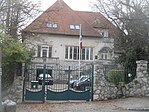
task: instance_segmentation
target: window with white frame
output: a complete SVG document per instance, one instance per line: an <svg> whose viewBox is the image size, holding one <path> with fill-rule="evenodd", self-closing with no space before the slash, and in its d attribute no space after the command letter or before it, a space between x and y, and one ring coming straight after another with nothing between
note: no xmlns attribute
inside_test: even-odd
<svg viewBox="0 0 149 112"><path fill-rule="evenodd" d="M106 59L104 60L108 59L108 54L106 53L102 53L101 55L101 59Z"/></svg>
<svg viewBox="0 0 149 112"><path fill-rule="evenodd" d="M47 57L51 58L52 56L52 47L43 45L44 46L40 46L39 44L38 49L38 51L37 56L40 57Z"/></svg>
<svg viewBox="0 0 149 112"><path fill-rule="evenodd" d="M50 28L57 28L59 26L55 23L47 23L47 27Z"/></svg>
<svg viewBox="0 0 149 112"><path fill-rule="evenodd" d="M100 33L103 37L108 37L109 36L108 31L109 30L101 30Z"/></svg>
<svg viewBox="0 0 149 112"><path fill-rule="evenodd" d="M111 52L112 54L112 49L108 47L104 47L98 52L99 58L99 59L106 60L111 59L111 54L112 56Z"/></svg>
<svg viewBox="0 0 149 112"><path fill-rule="evenodd" d="M80 25L75 24L71 24L70 27L70 29L75 30L79 30L80 29Z"/></svg>
<svg viewBox="0 0 149 112"><path fill-rule="evenodd" d="M65 49L65 59L74 60L79 60L79 47L77 46L66 46ZM83 60L93 60L93 48L91 47L83 47L80 53L82 53L80 55L80 59Z"/></svg>

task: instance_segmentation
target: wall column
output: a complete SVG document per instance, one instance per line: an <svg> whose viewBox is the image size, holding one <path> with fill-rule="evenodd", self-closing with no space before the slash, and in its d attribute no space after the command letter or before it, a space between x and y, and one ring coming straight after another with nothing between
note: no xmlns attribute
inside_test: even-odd
<svg viewBox="0 0 149 112"><path fill-rule="evenodd" d="M149 76L147 70L147 66L148 62L144 60L139 60L141 61L136 61L137 65L137 71L136 69L137 74L136 72L137 77L136 75L136 79L138 82L138 84L136 84L140 86L140 95L143 96L148 96L149 94Z"/></svg>

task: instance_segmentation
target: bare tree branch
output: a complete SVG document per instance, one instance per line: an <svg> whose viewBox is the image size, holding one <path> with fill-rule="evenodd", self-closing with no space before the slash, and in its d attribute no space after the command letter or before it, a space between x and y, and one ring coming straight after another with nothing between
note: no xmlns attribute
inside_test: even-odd
<svg viewBox="0 0 149 112"><path fill-rule="evenodd" d="M17 38L18 34L19 31L24 24L29 20L34 17L40 12L39 8L39 4L35 4L31 2L28 0L1 0L0 3L0 24L4 24L2 25L5 26L5 29L2 29L8 34L15 38Z"/></svg>

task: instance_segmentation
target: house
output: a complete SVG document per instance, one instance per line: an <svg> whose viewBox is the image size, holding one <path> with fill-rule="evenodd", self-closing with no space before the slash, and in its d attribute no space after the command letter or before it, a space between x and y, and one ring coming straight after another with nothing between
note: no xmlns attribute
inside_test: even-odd
<svg viewBox="0 0 149 112"><path fill-rule="evenodd" d="M26 100L44 101L45 99L48 100L85 100L89 101L90 99L93 100L93 86L95 83L97 77L93 78L94 76L94 70L96 73L96 68L100 68L99 66L95 66L95 70L92 63L96 62L100 62L102 64L109 64L113 60L114 54L114 39L117 38L117 29L109 20L104 17L101 13L97 12L75 11L68 6L63 0L57 0L53 5L44 12L36 19L22 31L23 41L29 49L34 50L35 54L31 61L34 63L28 63L29 66L25 66L24 75L25 76L24 81L25 92L23 98ZM87 76L88 87L84 86L84 88L80 87L78 88L82 88L81 92L76 90L74 88L70 88L70 80L78 80L82 76ZM45 85L45 77L47 73L51 76L53 83L52 85ZM42 83L42 87L39 83L40 73L43 77Z"/></svg>
<svg viewBox="0 0 149 112"><path fill-rule="evenodd" d="M97 61L106 62L108 62L112 60L114 56L114 50L113 52L114 44L114 38L117 38L117 30L115 26L106 18L100 13L99 12L77 11L76 11L72 9L62 0L57 0L53 5L44 12L29 25L23 30L23 39L26 44L30 48L34 48L35 52L35 56L38 61L42 61L42 57L47 57L47 61L55 63L61 63L67 65L77 65L80 59L81 66L82 65L86 64L84 63L89 63ZM81 34L82 38L82 47L80 51L80 46L79 39Z"/></svg>

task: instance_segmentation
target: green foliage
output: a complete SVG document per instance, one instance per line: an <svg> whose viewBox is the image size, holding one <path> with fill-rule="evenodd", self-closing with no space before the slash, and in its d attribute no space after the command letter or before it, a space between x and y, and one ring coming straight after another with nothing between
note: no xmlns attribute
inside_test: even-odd
<svg viewBox="0 0 149 112"><path fill-rule="evenodd" d="M3 72L2 77L2 83L4 88L8 87L13 81L14 79L14 75L15 75L18 64L20 64L26 60L31 54L30 50L29 52L28 50L21 42L10 37L4 34L0 34L0 39L1 41L0 46L2 50L2 74Z"/></svg>
<svg viewBox="0 0 149 112"><path fill-rule="evenodd" d="M22 62L31 54L25 47L22 43L10 37L4 37L2 40L1 49L2 47L3 60L3 64L6 65L11 63L15 64L21 62Z"/></svg>
<svg viewBox="0 0 149 112"><path fill-rule="evenodd" d="M139 60L149 60L149 47L148 40L146 40L136 36L134 37L131 35L127 36L121 36L121 38L119 38L119 40L117 44L120 49L122 49L120 54L118 58L117 59L118 63L121 63L123 66L131 68L136 68L136 61Z"/></svg>
<svg viewBox="0 0 149 112"><path fill-rule="evenodd" d="M28 58L29 53L27 49L24 47L22 43L14 41L15 40L10 39L8 41L7 39L4 43L3 47L2 47L4 62L4 64L15 63L22 62L27 56Z"/></svg>
<svg viewBox="0 0 149 112"><path fill-rule="evenodd" d="M120 82L124 82L124 71L123 70L119 70L113 69L109 71L108 74L108 80L115 85L119 85Z"/></svg>
<svg viewBox="0 0 149 112"><path fill-rule="evenodd" d="M139 60L148 60L149 62L149 38L148 40L149 34L149 4L148 0L97 0L97 4L96 7L108 17L108 19L112 21L117 27L119 31L118 32L119 35L114 37L120 37L118 38L114 38L115 51L120 55L117 60L117 61L125 67L131 68L135 68L136 66L136 61Z"/></svg>

